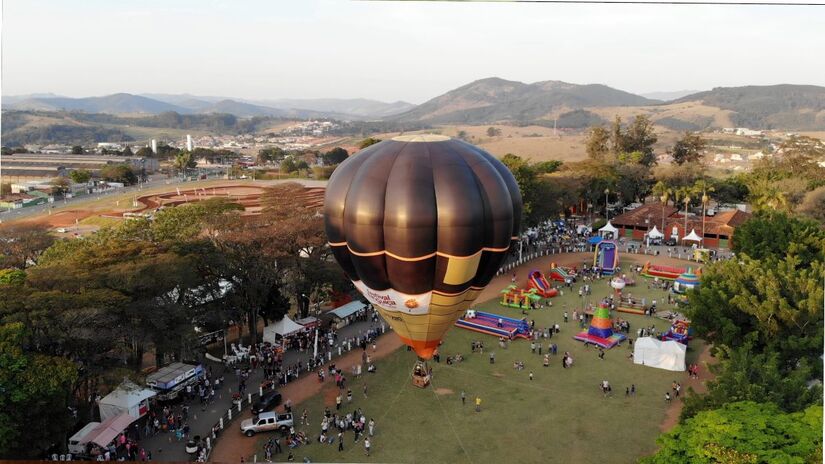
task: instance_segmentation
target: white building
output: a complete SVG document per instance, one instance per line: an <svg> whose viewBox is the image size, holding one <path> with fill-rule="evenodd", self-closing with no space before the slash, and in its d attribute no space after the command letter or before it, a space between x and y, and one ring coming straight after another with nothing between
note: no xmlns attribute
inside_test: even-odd
<svg viewBox="0 0 825 464"><path fill-rule="evenodd" d="M192 136L189 134L187 134L187 138L186 147L187 151L193 151L194 145L193 147L193 143Z"/></svg>

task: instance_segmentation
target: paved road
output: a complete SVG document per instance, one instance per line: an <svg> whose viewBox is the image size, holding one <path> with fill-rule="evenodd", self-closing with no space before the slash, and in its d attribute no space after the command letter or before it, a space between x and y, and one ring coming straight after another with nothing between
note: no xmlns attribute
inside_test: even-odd
<svg viewBox="0 0 825 464"><path fill-rule="evenodd" d="M191 435L210 436L211 428L232 405L232 392L237 391L238 380L233 371L220 364L207 361L206 365L211 367L214 376L219 376L222 372L225 377L225 383L216 394L216 400L203 408L196 399L190 403L189 422ZM141 446L152 453L153 460L160 461L185 461L190 459L185 451L185 440L178 442L172 433L160 433L152 437L141 440ZM363 335L367 330L377 325L370 322L356 322L338 330L338 343L348 338ZM312 353L291 350L285 353L284 365L289 365L301 360L305 363ZM264 378L261 368L253 371L247 383L247 392L253 392ZM230 424L225 424L226 429L225 433L239 433L237 419ZM237 406L233 411L233 420L237 417ZM337 354L337 347L333 357L333 361ZM244 404L244 408L248 410L248 405Z"/></svg>

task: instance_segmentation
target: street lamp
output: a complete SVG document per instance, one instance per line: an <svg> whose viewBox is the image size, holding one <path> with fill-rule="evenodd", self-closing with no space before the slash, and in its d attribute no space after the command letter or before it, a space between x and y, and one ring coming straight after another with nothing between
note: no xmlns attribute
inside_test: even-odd
<svg viewBox="0 0 825 464"><path fill-rule="evenodd" d="M609 218L608 201L609 189L606 188L604 191L605 195L605 202L606 208L605 210L606 218L609 222Z"/></svg>
<svg viewBox="0 0 825 464"><path fill-rule="evenodd" d="M702 201L702 237L701 244L704 249L705 228L706 206L710 199L706 193L704 191L701 199Z"/></svg>
<svg viewBox="0 0 825 464"><path fill-rule="evenodd" d="M662 231L661 231L664 235L665 231L665 207L668 200L668 195L666 192L661 195L660 199L662 204Z"/></svg>

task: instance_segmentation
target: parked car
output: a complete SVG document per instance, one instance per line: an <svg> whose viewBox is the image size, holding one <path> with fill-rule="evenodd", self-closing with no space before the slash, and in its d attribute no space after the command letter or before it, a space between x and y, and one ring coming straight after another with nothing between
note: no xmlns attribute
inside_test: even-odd
<svg viewBox="0 0 825 464"><path fill-rule="evenodd" d="M280 430L283 433L288 432L290 428L294 425L292 413L281 414L274 412L264 412L245 420L241 422L240 428L242 433L249 437L261 432Z"/></svg>
<svg viewBox="0 0 825 464"><path fill-rule="evenodd" d="M258 401L252 404L251 409L252 414L256 415L260 413L273 410L275 407L281 403L282 397L280 393L276 391L270 391L261 396Z"/></svg>

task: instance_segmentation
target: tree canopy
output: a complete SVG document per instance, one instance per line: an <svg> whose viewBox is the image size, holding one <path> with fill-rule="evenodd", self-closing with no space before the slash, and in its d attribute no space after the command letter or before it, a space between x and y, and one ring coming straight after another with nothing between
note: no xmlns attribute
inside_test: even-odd
<svg viewBox="0 0 825 464"><path fill-rule="evenodd" d="M733 463L749 464L763 463L804 464L822 461L822 444L823 410L821 406L812 406L797 413L784 413L777 406L770 403L759 403L746 401L727 404L719 409L700 413L659 438L658 443L661 447L655 455L642 459L642 464L694 463L698 464Z"/></svg>

